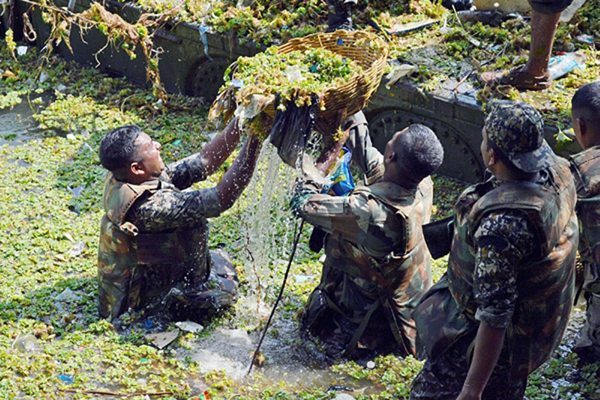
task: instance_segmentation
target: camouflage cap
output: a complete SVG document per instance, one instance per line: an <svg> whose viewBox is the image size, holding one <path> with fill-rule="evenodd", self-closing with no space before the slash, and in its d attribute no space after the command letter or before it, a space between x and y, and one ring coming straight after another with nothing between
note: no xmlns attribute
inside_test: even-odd
<svg viewBox="0 0 600 400"><path fill-rule="evenodd" d="M556 156L544 138L544 123L541 114L532 106L524 102L500 101L493 101L488 104L489 113L485 121L484 127L487 134L488 141L504 153L511 162L519 169L528 173L538 172L553 165L557 162Z"/></svg>

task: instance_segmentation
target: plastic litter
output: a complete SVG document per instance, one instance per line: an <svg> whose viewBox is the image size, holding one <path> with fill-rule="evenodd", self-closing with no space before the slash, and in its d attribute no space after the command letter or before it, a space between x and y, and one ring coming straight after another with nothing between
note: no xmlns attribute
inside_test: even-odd
<svg viewBox="0 0 600 400"><path fill-rule="evenodd" d="M580 35L576 37L576 42L579 43L584 44L593 45L595 41L595 37L591 35L587 35L583 34L585 35Z"/></svg>
<svg viewBox="0 0 600 400"><path fill-rule="evenodd" d="M204 391L204 392L200 394L197 396L195 396L188 400L210 400L209 394L208 391Z"/></svg>
<svg viewBox="0 0 600 400"><path fill-rule="evenodd" d="M146 330L148 330L152 329L153 325L153 323L152 321L148 319L149 320L145 320L142 325Z"/></svg>
<svg viewBox="0 0 600 400"><path fill-rule="evenodd" d="M75 301L79 299L77 295L74 293L68 288L67 287L64 291L55 297L55 300L60 301Z"/></svg>
<svg viewBox="0 0 600 400"><path fill-rule="evenodd" d="M578 9L582 7L586 0L573 0L573 2L566 9L562 11L560 19L560 21L565 23L570 21Z"/></svg>
<svg viewBox="0 0 600 400"><path fill-rule="evenodd" d="M251 119L258 115L274 100L273 96L267 96L256 94L249 96L250 103L242 107L238 107L233 114L239 119L239 125L242 126L246 120Z"/></svg>
<svg viewBox="0 0 600 400"><path fill-rule="evenodd" d="M86 246L85 242L79 242L75 244L74 244L69 252L69 254L71 257L75 257L80 255L82 253Z"/></svg>
<svg viewBox="0 0 600 400"><path fill-rule="evenodd" d="M374 369L376 365L375 362L371 361L367 362L367 368L370 369Z"/></svg>
<svg viewBox="0 0 600 400"><path fill-rule="evenodd" d="M204 52L209 61L213 61L213 58L209 55L208 48L207 37L206 32L207 34L208 29L207 27L199 26L198 30L199 30L201 40L204 46Z"/></svg>
<svg viewBox="0 0 600 400"><path fill-rule="evenodd" d="M174 324L183 331L194 333L196 333L201 331L205 328L203 326L197 323L190 321L181 321L183 322L178 322Z"/></svg>
<svg viewBox="0 0 600 400"><path fill-rule="evenodd" d="M352 153L349 148L343 147L339 157L338 162L327 177L332 182L331 185L323 189L323 193L333 192L337 196L344 196L350 193L355 187L352 175L350 169L350 164L352 157Z"/></svg>
<svg viewBox="0 0 600 400"><path fill-rule="evenodd" d="M155 346L159 349L163 349L177 339L179 335L180 331L179 329L172 330L174 331L165 332L150 334L145 335L145 338L149 340Z"/></svg>
<svg viewBox="0 0 600 400"><path fill-rule="evenodd" d="M57 377L66 384L69 385L73 383L74 381L74 376L72 375L61 374Z"/></svg>
<svg viewBox="0 0 600 400"><path fill-rule="evenodd" d="M28 50L28 47L26 46L17 46L16 50L17 54L17 55L22 56L26 54Z"/></svg>
<svg viewBox="0 0 600 400"><path fill-rule="evenodd" d="M270 136L270 141L278 150L278 154L283 161L294 168L302 166L302 161L308 138L312 131L318 110L319 104L319 100L318 96L313 96L311 100L311 105L307 106L299 107L295 104L295 99L291 99L287 104L285 110L279 109L280 98L277 94L275 101L276 109L277 109Z"/></svg>
<svg viewBox="0 0 600 400"><path fill-rule="evenodd" d="M306 78L302 76L302 74L300 70L300 65L296 64L296 65L289 66L284 72L284 73L288 79L289 82L302 81L306 79ZM315 67L316 66L312 66L311 68Z"/></svg>
<svg viewBox="0 0 600 400"><path fill-rule="evenodd" d="M400 36L403 35L430 27L436 25L441 21L434 19L427 19L427 20L402 24L397 24L393 25L391 29L389 30L389 34Z"/></svg>
<svg viewBox="0 0 600 400"><path fill-rule="evenodd" d="M346 393L340 393L333 399L336 400L353 400L356 399L352 396Z"/></svg>
<svg viewBox="0 0 600 400"><path fill-rule="evenodd" d="M40 75L39 80L40 83L44 83L49 77L49 75L44 71L42 71Z"/></svg>
<svg viewBox="0 0 600 400"><path fill-rule="evenodd" d="M417 66L408 64L404 64L400 65L396 65L385 77L388 81L386 84L386 89L390 90L392 85L397 82L401 78L411 74L417 70Z"/></svg>
<svg viewBox="0 0 600 400"><path fill-rule="evenodd" d="M309 281L314 281L315 277L314 275L299 275L295 276L295 283L301 283Z"/></svg>
<svg viewBox="0 0 600 400"><path fill-rule="evenodd" d="M565 53L567 54L558 55L550 58L549 63L549 69L550 79L555 80L565 75L576 68L585 69L585 56L574 53Z"/></svg>
<svg viewBox="0 0 600 400"><path fill-rule="evenodd" d="M31 334L23 335L20 332L19 334L11 346L11 350L17 350L24 353L29 353L37 350L38 344L37 338Z"/></svg>

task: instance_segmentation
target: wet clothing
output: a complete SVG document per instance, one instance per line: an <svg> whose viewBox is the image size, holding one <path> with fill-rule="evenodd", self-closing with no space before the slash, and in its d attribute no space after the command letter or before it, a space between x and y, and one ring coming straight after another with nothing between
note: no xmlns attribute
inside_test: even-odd
<svg viewBox="0 0 600 400"><path fill-rule="evenodd" d="M555 14L560 13L570 6L573 0L527 0L532 8L532 9L543 14Z"/></svg>
<svg viewBox="0 0 600 400"><path fill-rule="evenodd" d="M211 275L211 256L207 247L207 218L219 216L220 212L220 201L216 188L183 192L182 190L205 178L200 155L198 154L169 165L158 179L135 185L120 181L109 172L106 179L103 198L106 214L102 217L98 258L99 308L101 317L113 320L129 310L138 311L144 310L147 315L165 311L173 301L180 303L182 308L190 307L190 312L195 313L198 308L215 307L222 303L231 304L235 301L236 291L234 282L224 278L233 278L235 271L225 255L219 255L220 264Z"/></svg>
<svg viewBox="0 0 600 400"><path fill-rule="evenodd" d="M330 362L343 357L352 357L363 351L395 352L401 355L414 354L415 326L410 315L422 294L431 286L430 256L423 238L421 224L430 219L432 196L432 181L427 177L417 189L409 190L395 184L381 181L383 174L383 156L372 146L365 121L352 129L346 145L352 150L353 160L365 174L366 186L361 186L345 198L320 194L320 186L308 182L298 186L292 202L292 210L308 222L328 233L325 238L325 259L320 283L310 296L301 318L301 330L313 338L318 338L325 347Z"/></svg>
<svg viewBox="0 0 600 400"><path fill-rule="evenodd" d="M583 288L587 302L586 321L580 332L575 347L577 352L583 356L600 359L600 146L595 146L571 157L570 161L577 186L578 197L577 212L580 224L580 234L579 251L584 270Z"/></svg>
<svg viewBox="0 0 600 400"><path fill-rule="evenodd" d="M565 161L561 160L555 166L540 172L541 178L538 182L500 182L494 178L484 183L470 187L461 195L455 207L455 232L450 255L447 275L426 294L415 312L420 356L428 357L422 370L413 382L411 399L454 399L459 395L468 371L479 323L483 321L494 328L506 329L504 344L500 357L484 392L483 399L513 400L523 398L527 376L549 358L561 340L567 325L574 294L574 267L578 237L578 228L574 208L576 197L575 184Z"/></svg>

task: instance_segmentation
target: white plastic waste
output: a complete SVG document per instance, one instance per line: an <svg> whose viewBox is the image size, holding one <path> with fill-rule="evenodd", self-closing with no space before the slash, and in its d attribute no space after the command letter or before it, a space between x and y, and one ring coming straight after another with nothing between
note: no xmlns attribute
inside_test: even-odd
<svg viewBox="0 0 600 400"><path fill-rule="evenodd" d="M573 0L569 7L562 11L560 19L561 22L569 22L572 18L578 9L582 7L586 0Z"/></svg>
<svg viewBox="0 0 600 400"><path fill-rule="evenodd" d="M575 53L566 53L566 54L555 56L550 58L549 63L549 71L551 80L555 80L565 75L576 68L581 69L585 69L585 58L583 55Z"/></svg>
<svg viewBox="0 0 600 400"><path fill-rule="evenodd" d="M387 82L386 87L389 90L393 84L401 78L410 74L417 70L417 66L408 64L398 65L394 66L393 70L386 75Z"/></svg>
<svg viewBox="0 0 600 400"><path fill-rule="evenodd" d="M180 329L187 332L196 333L201 331L205 328L203 326L199 324L192 321L182 321L180 322L176 322L175 325Z"/></svg>

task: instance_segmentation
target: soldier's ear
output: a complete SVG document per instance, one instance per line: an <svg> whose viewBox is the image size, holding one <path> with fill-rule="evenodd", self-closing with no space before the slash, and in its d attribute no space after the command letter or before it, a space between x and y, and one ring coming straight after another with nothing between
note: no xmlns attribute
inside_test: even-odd
<svg viewBox="0 0 600 400"><path fill-rule="evenodd" d="M584 118L583 117L579 117L576 119L576 123L577 123L579 127L579 131L581 135L581 136L585 136L587 132L587 124Z"/></svg>
<svg viewBox="0 0 600 400"><path fill-rule="evenodd" d="M492 149L494 148L488 148L489 154L488 164L487 167L489 167L495 165L498 161L498 157L497 153Z"/></svg>
<svg viewBox="0 0 600 400"><path fill-rule="evenodd" d="M390 164L396 160L397 156L395 152L393 151L392 150L384 160L385 165L386 164Z"/></svg>
<svg viewBox="0 0 600 400"><path fill-rule="evenodd" d="M130 165L129 169L131 173L135 176L141 176L145 174L145 169L142 163L138 162L132 162Z"/></svg>

